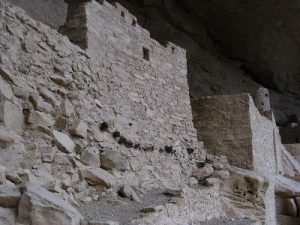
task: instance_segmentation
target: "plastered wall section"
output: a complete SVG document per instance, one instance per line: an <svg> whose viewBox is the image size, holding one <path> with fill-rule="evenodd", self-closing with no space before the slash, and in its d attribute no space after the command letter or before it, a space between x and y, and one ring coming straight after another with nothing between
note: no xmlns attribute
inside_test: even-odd
<svg viewBox="0 0 300 225"><path fill-rule="evenodd" d="M128 135L132 138L139 136L142 140L157 143L161 146L172 145L176 142L182 144L187 148L197 148L196 130L193 125L187 80L186 51L170 42L165 46L150 38L150 34L138 24L135 17L119 4L111 5L105 1L101 3L93 1L79 5L74 15L65 26L62 32L68 36L70 40L86 49L92 61L96 64L100 64L103 72L108 76L108 82L114 84L109 91L102 95L100 101L105 103L110 98L109 104L113 109L117 123L115 124L120 132ZM135 125L128 126L133 120Z"/></svg>
<svg viewBox="0 0 300 225"><path fill-rule="evenodd" d="M250 94L241 94L243 95L223 96L215 96L207 97L195 100L192 101L192 106L194 117L194 123L198 133L198 139L204 142L205 147L209 153L217 155L226 155L230 163L235 166L248 169L253 169L254 167L253 161L252 140L251 123L249 115L249 108Z"/></svg>
<svg viewBox="0 0 300 225"><path fill-rule="evenodd" d="M232 165L248 169L254 169L267 175L272 174L276 174L276 169L274 133L273 124L271 120L261 115L255 106L252 99L249 94L240 94L242 95L222 96L216 96L199 99L192 102L195 126L198 131L198 136L199 140L203 141L208 152L218 155L226 155Z"/></svg>
<svg viewBox="0 0 300 225"><path fill-rule="evenodd" d="M276 161L275 157L276 153L274 138L274 130L272 121L265 117L261 115L255 106L253 102L252 98L250 98L249 103L251 127L252 139L253 156L253 160L254 168L265 173L267 175L276 174Z"/></svg>

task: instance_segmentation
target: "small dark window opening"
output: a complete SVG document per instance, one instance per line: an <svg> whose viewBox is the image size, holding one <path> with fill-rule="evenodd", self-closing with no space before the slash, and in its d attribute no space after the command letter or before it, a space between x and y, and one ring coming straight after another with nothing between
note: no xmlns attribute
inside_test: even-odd
<svg viewBox="0 0 300 225"><path fill-rule="evenodd" d="M265 97L269 97L269 95L267 94L265 94Z"/></svg>
<svg viewBox="0 0 300 225"><path fill-rule="evenodd" d="M264 103L261 103L261 105L264 105Z"/></svg>
<svg viewBox="0 0 300 225"><path fill-rule="evenodd" d="M171 49L173 55L175 52L175 48L173 47Z"/></svg>
<svg viewBox="0 0 300 225"><path fill-rule="evenodd" d="M143 48L143 59L149 61L150 61L150 53L149 49L145 48Z"/></svg>
<svg viewBox="0 0 300 225"><path fill-rule="evenodd" d="M107 131L109 126L107 122L103 122L100 126L100 129L103 133L103 131Z"/></svg>
<svg viewBox="0 0 300 225"><path fill-rule="evenodd" d="M132 25L132 26L136 27L137 23L138 22L134 19L133 18Z"/></svg>
<svg viewBox="0 0 300 225"><path fill-rule="evenodd" d="M173 147L171 146L165 146L165 149L166 153L170 153L169 154L173 152Z"/></svg>
<svg viewBox="0 0 300 225"><path fill-rule="evenodd" d="M122 10L121 12L121 16L124 18L125 18L125 14Z"/></svg>

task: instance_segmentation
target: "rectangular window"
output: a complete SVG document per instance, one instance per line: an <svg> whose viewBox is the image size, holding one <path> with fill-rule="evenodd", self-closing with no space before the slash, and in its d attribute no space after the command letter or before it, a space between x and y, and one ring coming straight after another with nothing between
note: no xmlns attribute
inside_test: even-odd
<svg viewBox="0 0 300 225"><path fill-rule="evenodd" d="M143 50L143 59L149 61L150 61L150 53L149 49L148 49L144 47Z"/></svg>

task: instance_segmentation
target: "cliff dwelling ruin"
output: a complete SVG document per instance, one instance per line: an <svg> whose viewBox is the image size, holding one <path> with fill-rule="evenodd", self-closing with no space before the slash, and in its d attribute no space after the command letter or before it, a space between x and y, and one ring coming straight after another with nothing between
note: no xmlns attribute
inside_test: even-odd
<svg viewBox="0 0 300 225"><path fill-rule="evenodd" d="M300 168L299 77L292 75L284 80L279 72L269 76L271 68L260 64L264 61L255 56L257 50L253 45L247 53L231 50L229 37L217 41L215 37L235 31L231 26L224 30L221 22L216 25L215 20L230 20L227 12L238 13L235 7L244 7L252 12L252 4L235 6L230 9L221 4L204 1L142 1L50 0L0 0L0 221L0 225L215 225L223 224L234 225L300 225ZM227 8L221 16L215 15L222 7ZM262 77L256 75L267 70L266 75ZM298 69L291 69L289 74L295 74ZM200 7L203 11L200 17L197 11ZM214 28L215 32L208 32L208 27ZM263 3L256 10L265 9ZM243 42L236 42L242 48ZM236 20L231 23L238 27Z"/></svg>

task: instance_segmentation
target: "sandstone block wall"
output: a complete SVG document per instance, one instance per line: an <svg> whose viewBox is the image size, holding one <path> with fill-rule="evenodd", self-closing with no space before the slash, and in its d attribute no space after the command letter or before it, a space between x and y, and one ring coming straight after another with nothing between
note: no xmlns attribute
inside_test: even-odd
<svg viewBox="0 0 300 225"><path fill-rule="evenodd" d="M144 63L145 70L135 70L135 57L126 68L118 66L122 61L104 61L97 64L86 51L71 43L68 39L51 28L33 20L20 9L0 0L0 107L6 110L0 111L0 130L1 142L8 140L1 148L0 163L9 172L14 172L22 168L28 171L29 180L43 186L54 179L69 186L78 185L82 176L81 170L92 167L95 171L104 165L103 152L115 151L121 155L119 159L128 167L112 171L116 189L126 184L135 186L145 190L161 188L170 185L184 184L190 177L192 171L196 165L191 163L191 159L198 161L204 157L202 146L198 143L192 121L186 78L164 73L158 68L150 70L150 63L145 63L143 58L136 61L139 67ZM170 217L169 210L177 217L193 220L202 220L224 216L219 196L215 188L199 189L189 188L187 198L178 206L166 206L166 215ZM75 194L80 199L85 196ZM135 73L131 72L131 65Z"/></svg>
<svg viewBox="0 0 300 225"><path fill-rule="evenodd" d="M216 96L198 99L192 102L195 126L198 131L198 136L199 140L204 141L208 152L218 155L226 155L232 165L247 169L255 169L265 173L265 174L276 173L275 153L273 135L273 126L272 121L261 115L255 106L252 99L249 94L240 94L242 95L224 96Z"/></svg>
<svg viewBox="0 0 300 225"><path fill-rule="evenodd" d="M253 162L252 139L252 134L249 113L250 108L249 101L250 96L247 93L242 95L228 96L217 96L198 99L192 101L192 106L194 117L194 122L195 126L198 131L198 139L205 142L205 147L209 153L217 155L226 155L228 158L231 164L242 168L253 169L254 167Z"/></svg>
<svg viewBox="0 0 300 225"><path fill-rule="evenodd" d="M276 157L276 147L274 129L272 121L266 117L260 114L260 113L254 104L252 99L249 95L249 107L250 105L249 117L251 125L252 146L253 156L253 162L254 168L258 170L263 172L267 176L275 175L277 170Z"/></svg>
<svg viewBox="0 0 300 225"><path fill-rule="evenodd" d="M135 171L143 169L145 165L150 165L161 171L174 171L163 175L169 177L173 176L174 180L180 179L183 168L187 166L191 157L198 160L204 157L203 148L198 143L195 130L193 126L186 77L168 73L164 73L158 68L149 69L152 65L140 57L126 57L123 61L105 60L101 61L102 66L92 60L87 52L70 42L67 37L63 36L51 28L33 20L18 9L1 2L0 39L0 51L2 83L8 86L12 96L3 100L5 112L0 115L1 123L17 132L28 142L34 141L39 149L45 146L52 146L54 142L53 137L54 130L61 132L69 136L68 142L75 142L76 148L72 143L71 148L64 148L63 151L70 152L75 150L79 153L88 149L97 149L97 151L110 150L120 151L127 156L131 163L131 168ZM34 158L35 153L29 152L22 152L30 157ZM39 163L34 160L27 165ZM7 164L7 159L3 159L3 163ZM10 115L15 115L13 119ZM176 172L176 176L171 175ZM169 160L170 164L165 162Z"/></svg>
<svg viewBox="0 0 300 225"><path fill-rule="evenodd" d="M104 108L102 112L103 117L108 116L107 120L118 121L115 125L120 132L128 137L155 143L160 147L171 146L176 142L186 148L197 148L196 131L193 127L187 80L186 54L184 49L169 43L164 47L150 37L149 32L138 25L135 17L119 4L112 5L105 1L101 3L93 1L78 5L73 17L67 23L62 30L73 42L85 48L95 64L101 64L103 75L107 77L107 81L101 84L99 101L105 106L110 106L115 113L108 112ZM105 85L111 86L107 91Z"/></svg>

